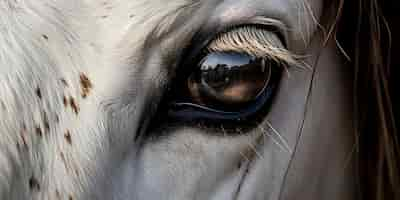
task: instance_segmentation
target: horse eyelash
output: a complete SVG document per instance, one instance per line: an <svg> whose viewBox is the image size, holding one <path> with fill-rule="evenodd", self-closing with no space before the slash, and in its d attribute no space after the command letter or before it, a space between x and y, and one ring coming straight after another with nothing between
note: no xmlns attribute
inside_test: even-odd
<svg viewBox="0 0 400 200"><path fill-rule="evenodd" d="M213 40L209 44L206 49L207 52L235 52L244 53L254 57L263 58L282 64L282 66L301 66L304 64L298 59L301 59L301 56L297 56L285 48L285 47L278 35L272 32L265 29L254 26L242 26L244 27L235 28L229 31L220 34Z"/></svg>

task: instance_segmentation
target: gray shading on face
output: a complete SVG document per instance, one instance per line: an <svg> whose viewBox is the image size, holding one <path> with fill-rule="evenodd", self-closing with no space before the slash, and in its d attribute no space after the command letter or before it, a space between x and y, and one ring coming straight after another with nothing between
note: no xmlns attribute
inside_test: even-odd
<svg viewBox="0 0 400 200"><path fill-rule="evenodd" d="M353 131L350 69L333 40L326 43L320 24L323 13L323 0L115 0L93 1L74 0L66 1L37 0L15 1L0 1L0 24L12 31L0 36L0 40L13 38L4 44L19 47L14 49L0 48L0 60L1 68L0 81L22 86L16 98L0 99L0 114L7 113L0 126L0 150L18 148L18 153L5 156L0 151L0 164L7 163L6 167L0 166L0 178L5 177L12 183L6 186L0 185L0 194L11 199L55 199L61 196L69 199L158 200L226 200L353 199L355 188L351 155L353 148ZM11 135L21 129L5 132L11 127L22 127L23 133L28 132L37 125L35 121L43 122L43 131L38 127L36 135ZM11 50L16 51L15 58L25 53L28 61L12 58ZM20 140L16 147L6 140L10 138ZM5 94L19 87L0 91ZM30 119L27 126L19 120ZM21 146L28 150L20 152Z"/></svg>
<svg viewBox="0 0 400 200"><path fill-rule="evenodd" d="M193 120L189 124L179 118L169 125L167 116L153 110L154 115L162 115L161 119L153 120L144 135L140 148L127 158L114 180L118 182L121 178L127 183L111 189L115 191L121 190L121 199L132 198L136 200L155 199L185 200L194 199L353 199L353 184L352 167L349 161L352 144L351 83L348 69L334 42L329 42L326 47L322 47L324 38L317 24L322 14L322 0L314 0L305 2L301 0L268 0L182 1L174 0L163 2L147 0L137 4L135 18L145 19L149 15L156 15L151 21L141 20L140 27L155 27L148 34L143 36L146 29L132 28L130 35L142 35L147 43L141 52L134 52L134 61L129 65L134 68L134 77L142 77L143 73L159 79L143 83L155 86L146 86L158 94L169 93L167 89L177 77L184 79L189 75L182 73L188 68L195 70L198 66L201 55L195 53L189 62L185 62L191 52L204 47L206 41L216 32L223 32L228 27L251 24L267 24L272 34L276 34L276 30L280 31L285 47L298 61L299 66L286 66L286 70L282 69L273 100L268 102L269 112L264 113L260 120L254 121L251 128L245 128L235 121L220 122L209 116L211 123ZM255 41L250 39L234 47L230 43L222 45L219 50L247 54L246 46ZM150 95L146 101L166 101L159 95ZM235 61L221 57L219 63L233 65ZM142 122L157 117L147 114L139 116ZM212 57L209 63L218 62L218 57ZM166 109L167 104L160 104L159 109ZM162 11L163 15L157 16L157 11ZM175 96L183 95L176 91ZM268 25L269 20L276 22ZM202 100L203 106L209 106Z"/></svg>

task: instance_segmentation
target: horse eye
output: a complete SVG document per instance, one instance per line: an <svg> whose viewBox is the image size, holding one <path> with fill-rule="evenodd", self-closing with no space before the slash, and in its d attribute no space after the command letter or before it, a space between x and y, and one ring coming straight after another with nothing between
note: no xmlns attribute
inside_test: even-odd
<svg viewBox="0 0 400 200"><path fill-rule="evenodd" d="M187 86L194 103L219 110L234 110L254 101L260 96L264 88L268 86L271 74L271 70L270 65L266 65L264 58L255 58L246 54L231 52L216 52L214 53L210 53L200 61L197 68L189 77L187 81Z"/></svg>
<svg viewBox="0 0 400 200"><path fill-rule="evenodd" d="M277 34L269 29L256 26L245 26L229 29L219 34L200 48L187 48L190 49L200 49L199 51L189 52L194 56L188 56L187 62L183 62L175 80L172 81L171 90L166 93L165 101L168 118L174 121L185 121L196 122L205 120L218 123L222 121L227 121L229 123L233 121L255 121L251 119L260 119L268 112L272 99L281 77L281 73L285 66L289 66L287 60L291 61L290 54L284 46ZM192 44L199 44L195 42Z"/></svg>
<svg viewBox="0 0 400 200"><path fill-rule="evenodd" d="M257 117L257 114L265 114L271 104L270 102L277 87L283 67L275 61L264 58L258 58L245 53L233 52L211 52L205 55L191 72L181 81L178 81L178 90L170 92L169 96L173 98L169 100L168 113L169 118L174 120L183 121L212 120L212 122L225 121L245 121L250 118Z"/></svg>

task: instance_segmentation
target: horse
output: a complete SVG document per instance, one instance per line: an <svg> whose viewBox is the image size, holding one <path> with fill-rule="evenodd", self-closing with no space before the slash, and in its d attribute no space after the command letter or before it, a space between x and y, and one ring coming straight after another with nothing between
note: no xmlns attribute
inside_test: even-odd
<svg viewBox="0 0 400 200"><path fill-rule="evenodd" d="M93 199L133 200L248 199L355 199L360 184L357 164L361 139L355 135L363 121L358 121L358 107L355 89L361 91L355 78L354 66L361 66L362 56L368 56L370 45L357 54L353 50L362 47L363 41L353 45L350 33L357 21L346 21L347 14L359 9L350 2L322 0L168 0L105 0L99 1L77 0L1 0L0 5L0 199L19 200L66 199L70 200ZM388 141L395 136L391 128L391 118L387 117L381 123L390 125L386 135L372 134L377 137L390 137L381 144L386 146L387 157L375 157L385 163L394 160L398 147ZM389 170L392 176L383 176L392 181L388 191L396 191L397 170ZM373 26L375 18L365 17L372 9L360 16L372 21L355 27ZM389 116L390 105L385 103L381 117ZM379 103L369 103L367 107L379 107ZM397 169L393 163L386 169ZM376 92L371 96L382 99Z"/></svg>

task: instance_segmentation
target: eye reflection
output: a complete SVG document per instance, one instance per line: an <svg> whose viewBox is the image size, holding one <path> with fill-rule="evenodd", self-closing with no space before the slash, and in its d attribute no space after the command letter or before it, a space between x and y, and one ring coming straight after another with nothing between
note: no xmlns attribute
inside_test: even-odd
<svg viewBox="0 0 400 200"><path fill-rule="evenodd" d="M271 67L266 65L264 58L255 58L244 53L228 52L213 52L215 53L210 53L203 59L201 61L196 71L192 73L188 80L188 89L195 103L218 109L222 106L225 107L232 107L244 105L256 99L263 91L268 84L271 74Z"/></svg>
<svg viewBox="0 0 400 200"><path fill-rule="evenodd" d="M285 48L277 35L267 27L261 27L250 25L232 28L217 35L207 45L200 49L196 48L195 54L182 63L182 75L175 78L170 90L166 94L166 112L170 120L174 122L207 122L207 124L222 123L239 122L244 126L253 124L264 117L268 113L272 103L274 95L278 88L283 69L292 65L298 65L294 56Z"/></svg>

